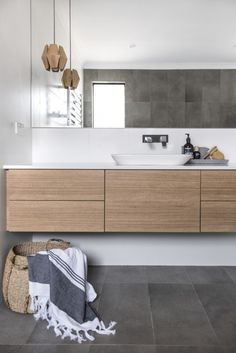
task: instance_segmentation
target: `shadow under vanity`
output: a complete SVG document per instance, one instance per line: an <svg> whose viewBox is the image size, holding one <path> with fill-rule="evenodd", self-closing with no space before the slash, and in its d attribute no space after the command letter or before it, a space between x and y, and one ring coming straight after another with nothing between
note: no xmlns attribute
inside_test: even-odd
<svg viewBox="0 0 236 353"><path fill-rule="evenodd" d="M37 169L32 167L28 169L6 168L7 194L7 230L13 232L236 232L236 168L230 167L214 170L199 168L183 167L173 169L145 168L119 168L97 169L92 167L88 169Z"/></svg>

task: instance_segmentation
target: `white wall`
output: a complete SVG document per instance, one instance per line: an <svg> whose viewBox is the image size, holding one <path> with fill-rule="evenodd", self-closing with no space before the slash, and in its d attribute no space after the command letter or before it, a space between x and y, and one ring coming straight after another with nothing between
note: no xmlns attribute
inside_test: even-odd
<svg viewBox="0 0 236 353"><path fill-rule="evenodd" d="M193 145L211 147L216 145L225 153L225 157L230 159L231 163L236 163L236 129L106 129L33 129L33 163L61 163L96 162L111 162L111 153L137 153L180 152L180 146L185 143L184 132L190 132ZM55 235L70 240L73 244L79 246L87 253L90 263L105 265L224 265L236 265L236 234L134 234L116 234L85 234L67 235L59 234ZM142 133L168 133L170 142L167 150L163 150L159 144L155 145L141 144ZM45 239L52 236L35 234L33 240Z"/></svg>
<svg viewBox="0 0 236 353"><path fill-rule="evenodd" d="M30 238L30 235L6 233L5 228L5 176L1 165L12 163L30 163L32 154L31 150L32 146L31 141L30 116L30 38L30 0L1 0L0 23L0 41L1 45L0 66L0 166L0 259L0 280L2 271L2 264L5 259L5 254L12 245ZM26 127L19 132L19 136L14 134L13 124L15 120L22 122Z"/></svg>

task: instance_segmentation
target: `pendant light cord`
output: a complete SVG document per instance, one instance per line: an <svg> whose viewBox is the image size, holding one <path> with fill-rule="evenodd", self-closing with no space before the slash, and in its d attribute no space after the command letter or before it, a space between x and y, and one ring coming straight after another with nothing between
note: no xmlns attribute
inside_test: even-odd
<svg viewBox="0 0 236 353"><path fill-rule="evenodd" d="M72 53L71 55L72 49L71 49L72 47L72 41L71 37L72 27L71 21L72 23L71 16L72 18L71 9L71 0L69 0L69 39L70 55L70 69L71 71L72 63Z"/></svg>
<svg viewBox="0 0 236 353"><path fill-rule="evenodd" d="M56 7L55 0L53 0L53 42L55 45L56 41L55 35L56 25L56 15L55 10L56 12Z"/></svg>

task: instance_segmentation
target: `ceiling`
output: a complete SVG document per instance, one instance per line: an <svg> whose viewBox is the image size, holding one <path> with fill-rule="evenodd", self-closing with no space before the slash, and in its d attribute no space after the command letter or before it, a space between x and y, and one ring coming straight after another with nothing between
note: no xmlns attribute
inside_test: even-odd
<svg viewBox="0 0 236 353"><path fill-rule="evenodd" d="M143 68L176 67L229 67L236 68L236 0L72 0L72 9L73 15L72 20L73 42L77 49L80 61L85 68Z"/></svg>

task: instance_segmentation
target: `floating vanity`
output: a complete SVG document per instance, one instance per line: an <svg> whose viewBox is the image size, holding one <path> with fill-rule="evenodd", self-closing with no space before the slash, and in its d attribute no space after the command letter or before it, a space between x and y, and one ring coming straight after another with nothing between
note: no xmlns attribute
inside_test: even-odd
<svg viewBox="0 0 236 353"><path fill-rule="evenodd" d="M153 166L150 168L142 166L119 166L111 164L103 165L93 164L89 165L43 166L5 166L6 172L7 196L7 230L11 232L172 232L236 232L236 166L216 167L201 167L190 166L168 167Z"/></svg>

